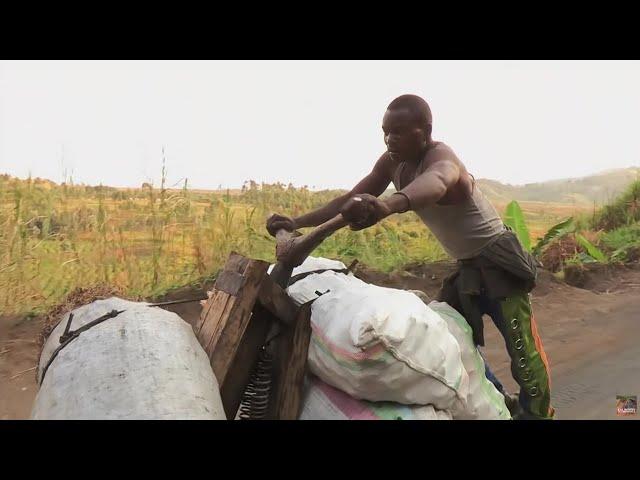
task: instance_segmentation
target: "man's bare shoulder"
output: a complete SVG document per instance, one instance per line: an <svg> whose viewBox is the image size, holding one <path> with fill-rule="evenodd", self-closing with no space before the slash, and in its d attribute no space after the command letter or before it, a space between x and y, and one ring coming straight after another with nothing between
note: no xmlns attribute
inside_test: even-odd
<svg viewBox="0 0 640 480"><path fill-rule="evenodd" d="M457 156L452 147L447 144L443 142L436 142L436 144L432 150L437 157L444 158L453 158L459 160L458 156Z"/></svg>
<svg viewBox="0 0 640 480"><path fill-rule="evenodd" d="M451 147L441 142L432 149L434 155L429 161L429 165L427 169L440 174L445 178L449 178L451 183L447 186L447 192L444 197L440 199L438 203L444 205L455 204L470 196L473 190L473 181L468 172L465 166L455 153Z"/></svg>
<svg viewBox="0 0 640 480"><path fill-rule="evenodd" d="M427 164L429 169L430 168L440 163L447 163L452 162L461 169L466 170L463 163L451 147L443 142L437 142L435 146L427 152L428 159Z"/></svg>

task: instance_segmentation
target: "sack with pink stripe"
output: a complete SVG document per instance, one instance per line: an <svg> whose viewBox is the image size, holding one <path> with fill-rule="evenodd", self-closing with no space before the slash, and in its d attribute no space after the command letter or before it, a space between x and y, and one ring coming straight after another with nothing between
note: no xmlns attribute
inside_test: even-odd
<svg viewBox="0 0 640 480"><path fill-rule="evenodd" d="M417 405L410 406L392 402L371 402L363 400L356 400L345 393L331 386L311 374L305 378L305 385L302 410L299 419L304 420L452 420L450 412L435 409L432 405L421 406Z"/></svg>
<svg viewBox="0 0 640 480"><path fill-rule="evenodd" d="M430 309L415 295L409 292L367 284L351 275L328 271L320 274L312 274L296 282L288 288L289 295L299 304L317 298L312 306L312 334L308 357L310 371L326 383L357 399L375 402L394 402L409 405L431 405L440 410L456 411L465 408L469 387L469 378L462 361L460 347L448 328L446 321Z"/></svg>

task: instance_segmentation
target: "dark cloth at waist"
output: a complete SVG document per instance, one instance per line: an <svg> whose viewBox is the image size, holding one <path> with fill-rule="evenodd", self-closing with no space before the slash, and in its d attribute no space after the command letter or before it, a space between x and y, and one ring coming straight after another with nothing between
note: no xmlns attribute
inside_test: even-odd
<svg viewBox="0 0 640 480"><path fill-rule="evenodd" d="M444 280L438 299L449 304L463 315L472 328L474 341L478 345L484 345L483 325L482 316L484 312L480 305L479 297L484 296L492 300L501 300L517 294L528 293L535 287L537 275L537 263L533 256L524 250L517 237L511 230L507 229L497 239L482 250L476 257L458 261L456 270Z"/></svg>

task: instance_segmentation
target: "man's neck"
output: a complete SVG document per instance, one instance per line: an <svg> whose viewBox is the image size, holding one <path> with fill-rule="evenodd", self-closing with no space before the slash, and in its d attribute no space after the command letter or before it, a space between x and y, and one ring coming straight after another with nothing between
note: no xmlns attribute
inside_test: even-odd
<svg viewBox="0 0 640 480"><path fill-rule="evenodd" d="M410 164L418 165L424 158L429 150L435 146L437 142L436 142L429 138L425 144L425 145L416 156L410 159L405 160L405 163Z"/></svg>

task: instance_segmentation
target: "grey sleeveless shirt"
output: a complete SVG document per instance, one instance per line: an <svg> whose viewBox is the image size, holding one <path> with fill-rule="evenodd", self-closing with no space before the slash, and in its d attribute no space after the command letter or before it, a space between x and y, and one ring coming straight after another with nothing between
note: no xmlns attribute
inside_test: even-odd
<svg viewBox="0 0 640 480"><path fill-rule="evenodd" d="M433 204L415 211L450 256L457 260L473 258L501 235L505 231L505 227L497 212L478 187L474 179L471 196L461 203L453 205L445 205ZM398 191L407 185L400 185L401 173L405 163L401 163L393 174L393 184ZM422 160L416 171L416 176L425 171Z"/></svg>

